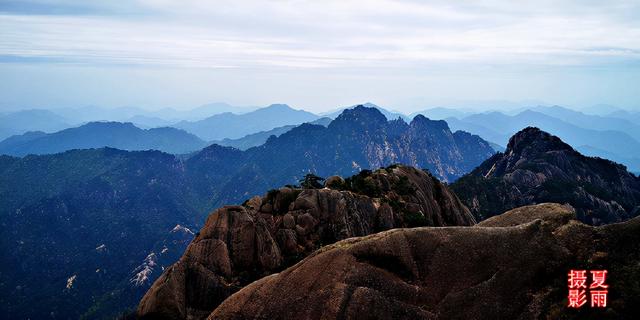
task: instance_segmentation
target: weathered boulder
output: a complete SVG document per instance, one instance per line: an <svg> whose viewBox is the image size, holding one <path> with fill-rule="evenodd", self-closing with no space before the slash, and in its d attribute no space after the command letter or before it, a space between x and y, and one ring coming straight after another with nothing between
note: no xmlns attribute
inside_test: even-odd
<svg viewBox="0 0 640 320"><path fill-rule="evenodd" d="M334 189L338 189L342 187L344 185L345 181L342 177L338 176L331 176L327 178L326 178L324 186L328 188Z"/></svg>
<svg viewBox="0 0 640 320"><path fill-rule="evenodd" d="M365 237L348 239L323 248L287 270L258 280L228 298L210 315L208 319L559 319L632 319L640 313L640 238L640 217L623 223L596 227L577 222L572 208L555 204L543 204L516 209L472 227L394 229ZM567 274L570 269L608 269L609 301L606 309L584 307L578 310L567 308Z"/></svg>

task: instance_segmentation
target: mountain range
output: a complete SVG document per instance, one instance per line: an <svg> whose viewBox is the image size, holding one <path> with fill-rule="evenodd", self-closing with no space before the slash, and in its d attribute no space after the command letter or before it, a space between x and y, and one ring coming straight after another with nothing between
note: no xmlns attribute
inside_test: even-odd
<svg viewBox="0 0 640 320"><path fill-rule="evenodd" d="M241 138L233 139L226 138L222 140L213 141L212 143L224 146L234 147L241 150L246 150L250 148L262 145L272 136L277 137L295 128L298 125L289 125L285 126L279 127L270 130L249 134ZM328 126L332 119L327 117L324 117L308 123L316 125Z"/></svg>
<svg viewBox="0 0 640 320"><path fill-rule="evenodd" d="M301 110L295 110L284 104L275 104L273 105L243 114L236 114L228 112L219 114L197 121L183 121L175 124L174 126L194 134L206 141L220 140L225 138L232 139L240 138L246 135L287 125L296 125L317 120L320 116Z"/></svg>
<svg viewBox="0 0 640 320"><path fill-rule="evenodd" d="M109 108L94 106L53 108L45 109L28 109L19 111L0 113L0 140L13 135L19 135L31 131L41 131L50 133L64 129L75 127L91 122L130 122L141 128L150 128L170 126L181 121L198 121L221 113L230 112L240 114L252 111L259 107L244 107L234 106L224 103L213 103L187 110L181 110L170 108L164 108L152 111L136 107L125 107Z"/></svg>
<svg viewBox="0 0 640 320"><path fill-rule="evenodd" d="M499 112L482 113L469 115L462 118L447 118L446 120L453 129L462 130L476 134L487 140L504 146L508 141L509 137L521 129L528 126L534 126L553 133L579 150L589 155L604 157L625 164L632 170L640 170L640 126L632 122L616 118L587 115L567 109L558 107L545 107L547 108L528 109L514 115L509 115Z"/></svg>
<svg viewBox="0 0 640 320"><path fill-rule="evenodd" d="M140 129L131 123L109 122L92 122L81 126L62 130L54 133L34 132L28 132L24 134L10 137L0 142L0 154L16 156L23 156L29 154L52 154L74 149L84 149L110 147L125 150L160 150L168 153L181 154L196 151L206 146L205 142L197 137L180 129L166 127L147 129Z"/></svg>
<svg viewBox="0 0 640 320"><path fill-rule="evenodd" d="M168 108L152 111L134 107L126 107L111 109L98 107L62 108L47 110L30 110L0 115L0 139L30 131L40 131L51 133L67 128L77 127L87 122L102 121L130 122L141 128L172 127L182 128L208 142L247 149L262 144L272 134L278 136L301 123L315 121L319 116L279 105L264 108L250 107L238 107L223 103L213 103L189 110L179 110ZM632 171L640 171L640 121L639 113L620 109L610 106L595 106L585 113L558 106L538 106L516 109L506 112L499 111L478 113L472 109L432 108L413 113L409 116L368 103L364 106L376 108L382 112L388 120L401 118L407 122L419 114L435 120L446 119L453 131L460 130L475 134L492 143L495 150L503 150L510 136L522 128L528 126L535 126L554 133L572 145L584 154L606 158L625 164ZM333 119L342 111L355 106L321 114ZM284 116L293 121L279 121ZM37 119L33 121L18 120L25 119Z"/></svg>
<svg viewBox="0 0 640 320"><path fill-rule="evenodd" d="M110 108L95 106L72 107L56 108L48 109L52 112L67 120L70 124L80 124L88 122L106 121L131 122L140 125L147 124L152 127L163 126L184 120L191 121L197 121L218 114L229 112L240 114L252 111L259 107L251 107L233 106L226 103L217 102L207 104L190 109L160 108L162 109L149 110L142 108L133 106ZM144 123L140 123L135 120L143 121Z"/></svg>
<svg viewBox="0 0 640 320"><path fill-rule="evenodd" d="M4 139L13 135L19 135L31 131L35 131L54 132L66 128L70 126L66 119L50 111L44 110L24 110L5 114L0 114L0 140Z"/></svg>
<svg viewBox="0 0 640 320"><path fill-rule="evenodd" d="M335 174L347 176L399 162L428 169L435 178L452 180L471 170L495 152L482 138L462 132L451 133L444 121L431 121L419 115L408 124L402 120L388 121L377 109L359 107L345 111L327 126L303 124L277 137L270 137L265 144L243 151L234 148L212 145L190 155L176 156L157 151L126 151L109 148L74 150L48 155L28 155L21 158L0 155L0 237L2 265L0 271L0 312L8 318L46 318L52 315L59 318L112 318L135 305L154 280L183 252L194 230L200 227L207 213L223 205L238 203L275 187L296 183L310 172L326 177Z"/></svg>

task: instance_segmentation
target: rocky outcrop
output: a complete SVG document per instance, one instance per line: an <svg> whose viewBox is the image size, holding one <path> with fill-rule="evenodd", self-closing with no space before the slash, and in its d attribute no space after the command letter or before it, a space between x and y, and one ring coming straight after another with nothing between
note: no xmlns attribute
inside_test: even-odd
<svg viewBox="0 0 640 320"><path fill-rule="evenodd" d="M358 175L345 179L332 178L331 188L315 189L299 189L285 188L270 191L263 197L255 197L247 201L241 206L224 206L210 215L205 225L178 262L166 270L142 299L138 309L138 317L158 319L199 319L207 317L224 299L247 284L292 265L321 247L348 238L362 236L397 227L471 225L476 223L469 211L448 188L427 172L410 167L392 166L375 172L365 171Z"/></svg>
<svg viewBox="0 0 640 320"><path fill-rule="evenodd" d="M364 237L345 240L323 248L296 265L280 273L256 281L228 298L210 315L208 319L559 319L631 319L640 312L640 289L636 284L640 279L640 218L596 228L577 222L572 208L555 204L542 204L517 209L485 221L473 227L395 229ZM584 307L579 310L567 308L567 272L571 269L608 269L609 301L606 309Z"/></svg>
<svg viewBox="0 0 640 320"><path fill-rule="evenodd" d="M451 187L469 208L478 220L482 220L510 209L521 206L545 202L568 203L576 209L578 219L586 223L597 225L623 221L640 214L640 178L628 172L625 166L603 159L583 156L557 137L536 128L529 127L515 134L511 139L504 153L499 153L488 159L472 172L456 181Z"/></svg>

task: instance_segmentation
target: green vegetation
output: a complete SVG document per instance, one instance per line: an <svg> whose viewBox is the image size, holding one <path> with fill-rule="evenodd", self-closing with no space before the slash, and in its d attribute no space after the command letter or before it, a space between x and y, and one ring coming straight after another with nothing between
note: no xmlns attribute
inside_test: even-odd
<svg viewBox="0 0 640 320"><path fill-rule="evenodd" d="M408 212L404 212L404 220L408 227L420 227L429 225L428 221L425 216L421 213L420 212L414 213Z"/></svg>
<svg viewBox="0 0 640 320"><path fill-rule="evenodd" d="M392 164L390 165L385 168L380 168L383 169L388 173L392 173L393 169L397 168L401 165L397 164Z"/></svg>
<svg viewBox="0 0 640 320"><path fill-rule="evenodd" d="M301 187L305 189L319 189L323 188L323 184L320 182L325 180L325 179L314 174L310 173L307 173L304 178L299 180Z"/></svg>
<svg viewBox="0 0 640 320"><path fill-rule="evenodd" d="M415 194L416 190L413 186L409 181L408 177L404 176L401 176L398 181L395 182L393 188L399 195L410 195Z"/></svg>
<svg viewBox="0 0 640 320"><path fill-rule="evenodd" d="M327 182L327 187L334 190L345 190L347 189L347 185L342 180L336 179L337 180L333 180L328 183Z"/></svg>
<svg viewBox="0 0 640 320"><path fill-rule="evenodd" d="M347 186L347 190L357 193L363 194L372 197L379 197L382 195L382 191L378 185L374 182L371 176L373 171L369 170L363 170L359 173L349 178L345 179L345 185Z"/></svg>

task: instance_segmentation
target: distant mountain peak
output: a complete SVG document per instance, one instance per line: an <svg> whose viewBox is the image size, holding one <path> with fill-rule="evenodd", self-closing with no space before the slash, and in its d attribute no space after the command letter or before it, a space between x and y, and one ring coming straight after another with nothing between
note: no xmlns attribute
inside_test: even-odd
<svg viewBox="0 0 640 320"><path fill-rule="evenodd" d="M513 135L510 139L505 152L506 155L516 154L521 155L525 152L536 152L536 153L552 151L574 151L574 149L569 145L565 143L558 137L550 134L536 127L527 127Z"/></svg>
<svg viewBox="0 0 640 320"><path fill-rule="evenodd" d="M417 114L413 119L410 124L413 127L427 127L431 129L432 130L445 130L449 131L450 130L448 125L446 121L442 120L432 120L420 114Z"/></svg>
<svg viewBox="0 0 640 320"><path fill-rule="evenodd" d="M367 107L363 105L359 105L355 107L350 109L346 109L330 124L332 125L335 123L358 123L367 126L384 124L387 122L387 118L386 118L381 111L376 108L372 107Z"/></svg>
<svg viewBox="0 0 640 320"><path fill-rule="evenodd" d="M16 156L23 156L29 154L52 154L74 149L85 149L107 147L112 147L125 150L159 150L171 153L186 153L198 150L204 146L205 142L193 135L181 129L166 127L147 129L138 128L132 122L95 121L73 128L69 128L50 134L40 132L30 133L12 137L0 142L0 153Z"/></svg>
<svg viewBox="0 0 640 320"><path fill-rule="evenodd" d="M280 110L295 110L288 105L286 104L272 104L262 109Z"/></svg>

